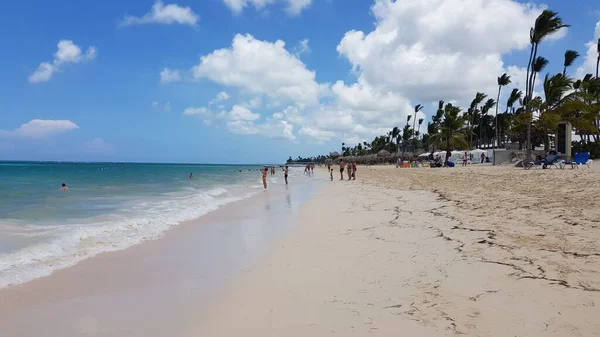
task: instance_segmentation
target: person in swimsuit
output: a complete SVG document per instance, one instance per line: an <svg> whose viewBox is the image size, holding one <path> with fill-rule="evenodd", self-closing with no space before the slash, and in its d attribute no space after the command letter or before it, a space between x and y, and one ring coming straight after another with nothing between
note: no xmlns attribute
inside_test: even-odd
<svg viewBox="0 0 600 337"><path fill-rule="evenodd" d="M333 181L333 171L335 171L331 168L328 169L330 173L330 181Z"/></svg>
<svg viewBox="0 0 600 337"><path fill-rule="evenodd" d="M189 175L189 179L193 179L194 178L193 173L190 173Z"/></svg>
<svg viewBox="0 0 600 337"><path fill-rule="evenodd" d="M62 185L59 189L59 191L67 191L69 189L64 182L63 184L62 182Z"/></svg>
<svg viewBox="0 0 600 337"><path fill-rule="evenodd" d="M356 162L354 160L352 163L352 177L354 181L355 179L355 175L357 168Z"/></svg>
<svg viewBox="0 0 600 337"><path fill-rule="evenodd" d="M267 188L267 180L268 168L265 167L262 171L261 169L262 176L262 180L265 191Z"/></svg>
<svg viewBox="0 0 600 337"><path fill-rule="evenodd" d="M352 177L352 164L350 161L347 165L347 170L348 180L350 181Z"/></svg>
<svg viewBox="0 0 600 337"><path fill-rule="evenodd" d="M288 185L288 177L289 169L287 165L286 165L284 170L284 174L285 184Z"/></svg>
<svg viewBox="0 0 600 337"><path fill-rule="evenodd" d="M343 160L340 160L339 164L340 170L340 175L341 179L339 180L344 180L343 174L345 166L345 162L344 164Z"/></svg>

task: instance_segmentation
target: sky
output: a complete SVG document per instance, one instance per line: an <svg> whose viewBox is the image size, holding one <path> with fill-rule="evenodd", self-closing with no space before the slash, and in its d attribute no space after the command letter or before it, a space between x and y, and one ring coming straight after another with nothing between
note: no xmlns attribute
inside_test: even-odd
<svg viewBox="0 0 600 337"><path fill-rule="evenodd" d="M280 163L291 157L325 154L340 149L342 142L352 145L388 132L394 126L402 127L417 103L426 106L416 118L425 118L424 129L440 99L465 107L479 90L496 99L497 77L507 72L513 80L501 96L499 108L503 111L508 93L515 87L522 89L529 52L529 29L543 9L555 10L570 27L542 42L538 53L550 60L547 72L562 72L564 51L572 48L582 55L568 71L572 78L595 72L596 41L600 36L600 6L596 0L547 0L543 1L483 0L143 0L128 1L22 0L4 3L0 23L0 160L110 161L196 163Z"/></svg>

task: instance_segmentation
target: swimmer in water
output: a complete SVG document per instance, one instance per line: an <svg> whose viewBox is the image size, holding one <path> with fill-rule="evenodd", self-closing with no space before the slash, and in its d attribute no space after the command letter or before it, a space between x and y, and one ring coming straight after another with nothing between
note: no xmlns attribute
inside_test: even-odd
<svg viewBox="0 0 600 337"><path fill-rule="evenodd" d="M63 184L62 182L62 185L59 189L59 191L67 191L69 189L64 182Z"/></svg>
<svg viewBox="0 0 600 337"><path fill-rule="evenodd" d="M194 178L193 173L190 173L189 175L189 179L193 179Z"/></svg>

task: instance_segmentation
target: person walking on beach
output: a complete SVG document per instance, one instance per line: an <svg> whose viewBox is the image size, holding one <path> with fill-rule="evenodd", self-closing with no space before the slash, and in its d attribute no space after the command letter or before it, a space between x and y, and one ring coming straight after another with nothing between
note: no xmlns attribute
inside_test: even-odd
<svg viewBox="0 0 600 337"><path fill-rule="evenodd" d="M487 154L483 153L481 155L481 163L483 164L485 161L486 155Z"/></svg>
<svg viewBox="0 0 600 337"><path fill-rule="evenodd" d="M345 166L345 162L344 164L343 160L340 160L339 164L340 170L340 175L341 179L339 180L344 180L343 174Z"/></svg>
<svg viewBox="0 0 600 337"><path fill-rule="evenodd" d="M466 152L464 154L463 162L463 166L467 166L467 165L469 158L469 154L470 153Z"/></svg>
<svg viewBox="0 0 600 337"><path fill-rule="evenodd" d="M288 184L288 177L289 169L287 165L286 164L284 171L284 176L286 187Z"/></svg>
<svg viewBox="0 0 600 337"><path fill-rule="evenodd" d="M354 160L352 163L352 180L355 180L355 176L357 168L356 162Z"/></svg>
<svg viewBox="0 0 600 337"><path fill-rule="evenodd" d="M69 189L64 182L63 184L62 182L62 185L59 189L59 191L67 191Z"/></svg>
<svg viewBox="0 0 600 337"><path fill-rule="evenodd" d="M267 188L267 180L268 168L265 167L262 171L261 169L262 176L262 180L265 191Z"/></svg>
<svg viewBox="0 0 600 337"><path fill-rule="evenodd" d="M333 181L333 171L335 171L331 168L329 168L330 176L330 181Z"/></svg>

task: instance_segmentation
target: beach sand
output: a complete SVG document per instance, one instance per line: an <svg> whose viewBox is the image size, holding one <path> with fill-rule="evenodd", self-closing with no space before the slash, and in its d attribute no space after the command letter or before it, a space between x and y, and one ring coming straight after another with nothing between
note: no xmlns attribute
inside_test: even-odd
<svg viewBox="0 0 600 337"><path fill-rule="evenodd" d="M101 255L46 278L0 291L0 331L10 325L10 336L27 336L24 325L13 323L29 315L43 332L67 320L76 321L77 330L63 330L61 337L76 336L352 336L580 336L600 336L600 203L595 195L599 189L600 169L530 170L482 165L455 169L397 169L393 167L359 167L356 181L329 181L294 213L294 227L283 238L257 242L264 247L258 263L245 262L235 277L215 278L219 285L207 296L195 295L199 274L184 268L167 267L186 254L199 254L197 226L182 226L162 239L142 244L124 251ZM256 200L246 202L236 215L227 207L210 214L209 222L227 219L238 224L259 205ZM50 308L63 314L41 319ZM266 224L289 220L274 215ZM240 264L234 255L223 263ZM236 248L233 240L223 251ZM124 298L128 300L121 306L113 304ZM117 316L125 322L114 323ZM243 244L244 235L236 243ZM190 266L190 260L181 263Z"/></svg>
<svg viewBox="0 0 600 337"><path fill-rule="evenodd" d="M295 232L279 242L278 246L258 267L236 279L220 301L188 336L455 336L600 336L600 214L598 198L593 194L599 190L599 170L557 170L527 171L510 167L492 167L483 165L457 169L396 169L392 167L361 167L356 182L334 181L303 208Z"/></svg>

